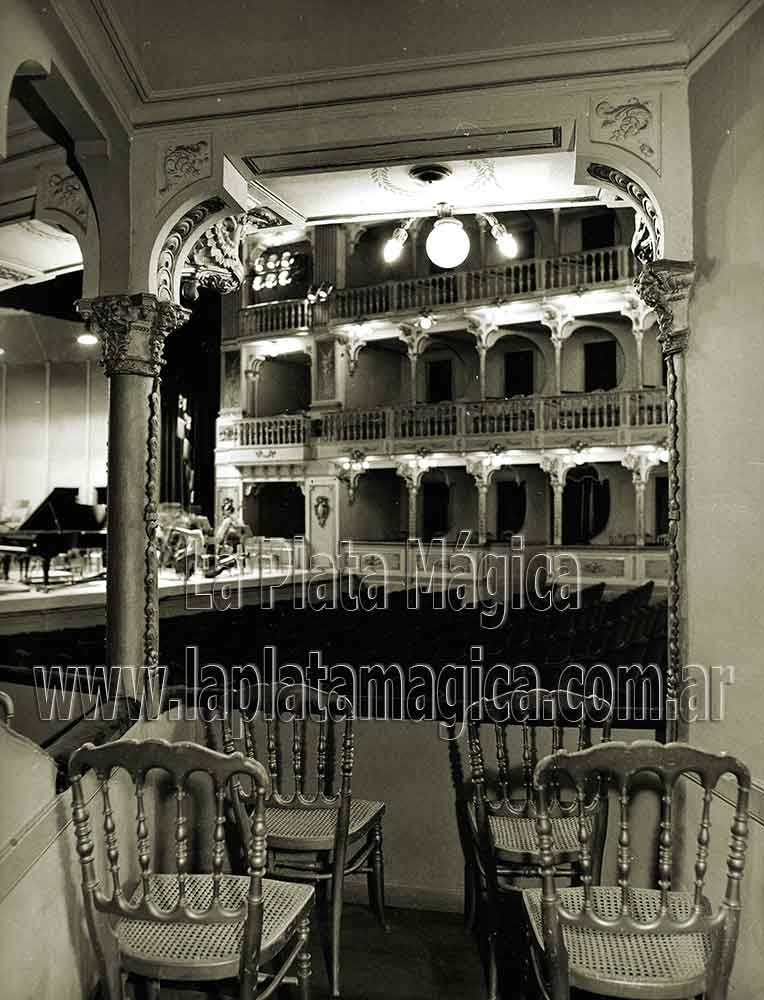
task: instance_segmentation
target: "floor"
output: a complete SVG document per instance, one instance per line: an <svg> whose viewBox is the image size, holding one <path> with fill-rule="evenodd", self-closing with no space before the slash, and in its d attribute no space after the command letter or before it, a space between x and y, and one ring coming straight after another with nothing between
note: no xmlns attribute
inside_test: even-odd
<svg viewBox="0 0 764 1000"><path fill-rule="evenodd" d="M367 907L347 905L343 924L343 1000L464 1000L485 1000L486 995L482 968L473 936L464 926L460 914L394 909L388 909L389 933L385 933ZM320 1000L329 997L328 982L317 934L313 933L313 999ZM161 1000L206 1000L220 994L168 988L161 991ZM286 987L278 996L284 1000L296 998L297 990ZM506 1000L514 1000L514 994L508 994ZM142 1000L140 992L136 992L136 1000Z"/></svg>

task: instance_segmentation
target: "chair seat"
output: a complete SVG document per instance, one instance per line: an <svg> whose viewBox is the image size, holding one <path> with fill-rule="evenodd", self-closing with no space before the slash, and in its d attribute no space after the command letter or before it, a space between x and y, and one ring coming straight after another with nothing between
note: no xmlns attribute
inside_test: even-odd
<svg viewBox="0 0 764 1000"><path fill-rule="evenodd" d="M489 814L489 829L497 855L520 856L526 861L532 860L538 853L538 841L535 819L504 814ZM553 843L558 857L577 856L580 852L578 815L556 816L551 819ZM475 831L474 806L470 803L470 810L473 827ZM592 819L586 818L587 828L591 836L592 830Z"/></svg>
<svg viewBox="0 0 764 1000"><path fill-rule="evenodd" d="M244 921L207 923L171 922L163 923L131 918L118 918L114 926L122 954L122 963L128 971L145 972L157 966L172 970L175 978L188 979L189 962L197 964L198 978L206 978L203 966L215 966L216 975L236 975L239 967ZM276 952L295 927L298 920L311 906L313 894L312 886L263 879L264 904L261 954L263 962ZM221 879L220 903L227 908L236 908L246 903L250 882L249 876L223 875ZM154 902L160 909L172 909L178 902L178 881L176 875L150 875L150 883ZM186 880L187 906L197 909L208 909L212 900L212 875L187 875ZM139 884L130 901L134 904L140 901L143 889Z"/></svg>
<svg viewBox="0 0 764 1000"><path fill-rule="evenodd" d="M615 993L623 997L655 995L646 992L649 988L673 990L667 996L690 996L703 991L706 965L711 951L711 935L702 933L625 933L599 930L563 924L563 937L568 954L571 986L596 992ZM661 893L657 890L633 888L629 890L630 911L641 923L653 920L659 916ZM621 909L621 891L619 887L592 887L592 905L595 913L610 919L617 918ZM528 889L523 892L524 905L539 949L543 950L540 889ZM674 892L669 894L669 914L676 920L687 919L693 911L693 897L687 893ZM558 897L565 908L573 912L580 911L583 903L583 888L575 887L558 889Z"/></svg>
<svg viewBox="0 0 764 1000"><path fill-rule="evenodd" d="M266 823L269 847L277 849L303 846L307 849L329 849L333 846L338 814L338 810L333 808L321 808L307 809L289 806L285 807L271 806L266 809ZM360 799L351 799L348 837L350 841L358 838L369 829L380 815L384 813L385 802Z"/></svg>

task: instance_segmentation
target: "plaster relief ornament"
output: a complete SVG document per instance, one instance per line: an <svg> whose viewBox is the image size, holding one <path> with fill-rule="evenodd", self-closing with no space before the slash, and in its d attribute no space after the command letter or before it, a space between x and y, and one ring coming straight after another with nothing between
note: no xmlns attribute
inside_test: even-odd
<svg viewBox="0 0 764 1000"><path fill-rule="evenodd" d="M323 494L316 497L313 507L314 513L319 527L324 528L328 520L331 510L329 498Z"/></svg>
<svg viewBox="0 0 764 1000"><path fill-rule="evenodd" d="M187 185L200 178L207 177L211 175L211 159L210 142L205 138L198 141L167 146L161 154L160 184L157 194L168 197L177 189Z"/></svg>
<svg viewBox="0 0 764 1000"><path fill-rule="evenodd" d="M590 111L590 136L592 141L610 144L627 150L640 158L660 174L660 96L656 94L635 96L629 95L619 99L592 99Z"/></svg>

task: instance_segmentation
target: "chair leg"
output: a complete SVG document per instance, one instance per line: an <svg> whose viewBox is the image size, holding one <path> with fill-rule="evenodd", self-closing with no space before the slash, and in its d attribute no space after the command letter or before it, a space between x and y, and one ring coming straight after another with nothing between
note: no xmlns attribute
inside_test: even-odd
<svg viewBox="0 0 764 1000"><path fill-rule="evenodd" d="M374 844L367 879L369 902L384 930L389 932L389 926L386 920L385 912L384 865L382 823L380 819L375 825L371 834Z"/></svg>
<svg viewBox="0 0 764 1000"><path fill-rule="evenodd" d="M488 1000L498 1000L498 973L495 942L495 935L492 930L488 936L487 944L488 976Z"/></svg>
<svg viewBox="0 0 764 1000"><path fill-rule="evenodd" d="M341 930L344 890L344 870L335 871L332 881L331 916L330 942L331 946L331 964L330 977L331 995L334 999L340 997L340 952Z"/></svg>
<svg viewBox="0 0 764 1000"><path fill-rule="evenodd" d="M296 972L298 983L300 1000L310 1000L311 994L311 970L310 933L310 917L307 915L300 920L298 931L301 948L296 961Z"/></svg>
<svg viewBox="0 0 764 1000"><path fill-rule="evenodd" d="M479 896L479 891L478 876L474 865L466 861L464 869L464 923L466 928L471 931L475 930L477 919L477 907Z"/></svg>

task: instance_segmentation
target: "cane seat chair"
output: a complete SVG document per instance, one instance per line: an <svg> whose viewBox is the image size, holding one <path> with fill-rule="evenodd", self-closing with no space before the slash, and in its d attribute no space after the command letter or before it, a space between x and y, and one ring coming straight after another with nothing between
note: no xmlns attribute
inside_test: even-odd
<svg viewBox="0 0 764 1000"><path fill-rule="evenodd" d="M540 847L536 825L536 807L533 791L533 774L545 745L553 756L563 747L566 733L573 733L578 750L591 746L595 730L605 744L610 740L612 713L610 703L570 691L541 689L517 690L482 704L482 711L471 713L467 724L471 770L472 799L469 810L477 863L470 895L484 902L482 913L488 960L488 990L491 1000L498 995L496 948L500 925L499 914L500 894L518 889L516 881L540 878ZM570 880L579 876L578 805L575 796L558 781L553 783L549 813L556 836L553 864L557 874ZM598 880L607 825L608 801L596 785L587 789L583 818L591 846L593 879ZM511 745L513 733L520 745L521 768L512 768ZM487 748L491 744L495 753L495 765L486 766Z"/></svg>
<svg viewBox="0 0 764 1000"><path fill-rule="evenodd" d="M536 823L541 853L542 889L528 889L522 895L531 932L533 966L544 995L551 1000L569 1000L571 988L600 995L657 1000L682 1000L702 994L708 1000L726 1000L735 953L741 905L740 886L744 868L750 775L746 766L732 756L701 751L680 743L662 744L645 740L627 744L614 742L577 752L560 752L540 763L535 773ZM617 886L594 885L591 842L582 807L586 788L593 780L614 785L619 804ZM639 888L631 885L632 843L630 804L636 778L645 774L656 776L660 789L660 816L657 833L658 889ZM556 883L554 831L550 819L550 792L560 774L565 774L577 790L581 886L558 888ZM712 797L720 777L731 773L738 785L727 865L727 880L722 900L716 911L704 894L709 855ZM679 779L692 775L702 796L691 892L672 889L674 818L674 797Z"/></svg>
<svg viewBox="0 0 764 1000"><path fill-rule="evenodd" d="M212 745L230 753L242 746L249 759L265 759L271 780L271 792L266 801L266 821L269 835L268 872L276 878L315 884L329 930L328 967L332 996L339 997L341 985L340 941L345 877L356 874L366 874L370 905L385 929L384 872L382 830L385 802L352 797L352 783L354 760L353 712L348 698L330 696L321 701L316 690L304 685L260 686L257 711L244 711L207 723ZM238 814L243 832L249 823L245 798Z"/></svg>
<svg viewBox="0 0 764 1000"><path fill-rule="evenodd" d="M151 998L159 995L160 981L208 981L239 977L239 1000L267 997L282 982L297 982L302 1000L310 1000L309 924L314 892L310 886L286 884L265 878L266 856L265 800L271 783L263 766L240 755L223 755L194 743L123 739L97 747L89 743L74 752L69 761L74 829L80 862L87 924L99 964L105 1000L123 1000L128 973L148 980ZM224 872L226 791L244 781L250 789L251 819L246 842L248 874L239 876ZM134 890L122 881L117 816L121 811L112 801L110 786L120 771L126 771L133 786L136 806L135 840L138 877ZM150 834L149 817L155 803L146 793L161 796L168 780L172 785L175 873L155 872L158 851L167 838ZM109 891L102 888L97 872L98 860L83 785L83 775L92 768L100 784L103 809L103 845ZM211 862L205 875L190 872L192 815L211 816ZM270 962L275 970L267 974L262 969Z"/></svg>

